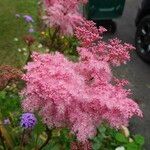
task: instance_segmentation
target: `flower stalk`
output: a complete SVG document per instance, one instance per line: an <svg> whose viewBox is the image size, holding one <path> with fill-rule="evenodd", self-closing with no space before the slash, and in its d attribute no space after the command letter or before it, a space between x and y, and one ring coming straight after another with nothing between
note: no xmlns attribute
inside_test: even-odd
<svg viewBox="0 0 150 150"><path fill-rule="evenodd" d="M51 139L52 135L52 130L49 129L47 125L46 127L46 131L45 131L47 135L47 139L46 140L43 144L39 149L40 150L41 150L48 144Z"/></svg>

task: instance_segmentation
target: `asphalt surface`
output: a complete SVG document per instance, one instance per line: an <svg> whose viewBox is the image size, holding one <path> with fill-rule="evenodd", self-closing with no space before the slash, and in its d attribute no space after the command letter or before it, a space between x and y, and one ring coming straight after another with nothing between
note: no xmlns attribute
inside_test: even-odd
<svg viewBox="0 0 150 150"><path fill-rule="evenodd" d="M130 87L132 89L134 98L138 103L143 112L144 116L144 118L143 119L137 118L132 119L131 123L130 124L130 128L133 133L137 133L142 134L145 138L145 148L146 150L150 150L150 64L147 64L140 59L137 55L136 52L133 52L131 61L126 65L121 67L117 68L114 72L118 77L127 79L131 82ZM122 17L116 20L117 24L117 31L115 35L113 35L117 37L125 42L126 42L134 44L134 40L136 28L134 23L138 8L138 0L126 0L126 3L124 12Z"/></svg>

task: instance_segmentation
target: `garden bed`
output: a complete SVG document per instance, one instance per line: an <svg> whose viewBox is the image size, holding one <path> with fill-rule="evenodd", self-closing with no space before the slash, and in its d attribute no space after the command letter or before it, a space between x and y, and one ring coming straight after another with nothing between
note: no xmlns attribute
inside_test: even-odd
<svg viewBox="0 0 150 150"><path fill-rule="evenodd" d="M6 13L0 16L0 21L3 22L0 28L0 32L3 36L0 49L2 52L0 65L0 149L25 150L33 149L38 150L46 149L59 150L142 150L144 142L144 138L140 135L131 135L127 127L130 119L134 116L142 117L143 115L138 105L131 97L131 92L126 87L129 81L122 79L117 79L113 74L111 69L116 66L120 66L130 60L130 51L135 48L131 44L123 43L117 39L112 39L108 41L103 41L103 33L107 31L102 27L97 28L94 22L87 20L80 15L77 8L79 1L71 2L73 1L63 0L61 3L56 1L51 2L47 0L43 4L42 10L36 12L37 1L15 1L12 3L6 0L1 6ZM41 30L37 30L36 26L38 22L35 17L40 17L45 27ZM85 4L85 1L81 0L80 2ZM12 67L17 66L19 69Z"/></svg>

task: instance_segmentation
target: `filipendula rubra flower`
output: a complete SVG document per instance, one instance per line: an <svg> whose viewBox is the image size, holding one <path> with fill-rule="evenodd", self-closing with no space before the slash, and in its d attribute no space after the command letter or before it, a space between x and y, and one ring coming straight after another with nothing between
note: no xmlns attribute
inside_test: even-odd
<svg viewBox="0 0 150 150"><path fill-rule="evenodd" d="M26 86L22 92L24 99L22 104L24 111L29 112L38 112L42 118L44 123L48 125L50 128L61 127L68 127L74 133L75 133L78 139L83 142L92 137L96 134L96 128L104 121L110 124L111 127L119 128L123 125L127 126L130 118L135 115L142 116L142 113L138 106L129 96L129 91L123 88L125 81L119 84L119 82L111 84L113 80L114 81L112 73L108 62L96 59L92 54L85 57L81 56L79 62L74 63L70 61L63 55L57 52L52 54L42 54L34 53L32 57L33 57L33 62L29 62L25 68L27 71L23 78L26 82Z"/></svg>
<svg viewBox="0 0 150 150"><path fill-rule="evenodd" d="M74 30L74 29L77 25L82 23L83 19L83 18L80 12L79 11L79 5L88 2L85 0L45 0L45 16L43 16L43 20L44 19L46 24L50 27L57 28L57 29L59 28L60 33L68 35L73 34Z"/></svg>
<svg viewBox="0 0 150 150"><path fill-rule="evenodd" d="M129 51L134 47L128 44L122 44L118 39L114 39L107 42L102 41L102 37L101 34L107 30L101 27L98 30L93 22L84 20L78 12L78 6L80 2L83 3L86 1L80 0L46 0L46 15L44 18L49 27L58 28L60 34L71 34L75 31L75 36L80 40L80 45L77 49L79 56L79 61L75 63L69 60L63 55L57 52L50 54L44 54L32 53L33 62L29 62L25 68L28 71L23 76L23 78L26 82L26 86L22 92L23 99L22 106L25 112L37 112L42 118L44 123L48 125L50 128L61 127L68 127L77 137L82 142L84 142L95 135L97 127L104 121L110 124L110 126L121 129L122 125L127 126L130 118L135 115L142 116L142 113L138 106L130 97L131 92L123 87L127 82L114 79L110 66L118 66L125 63L130 59Z"/></svg>
<svg viewBox="0 0 150 150"><path fill-rule="evenodd" d="M132 45L125 43L122 44L120 40L116 38L114 39L112 39L107 42L103 41L102 39L102 35L106 30L102 27L97 28L95 25L95 23L91 21L84 20L83 24L79 26L76 27L75 34L77 38L78 38L80 42L80 46L78 49L79 53L84 57L83 55L87 55L85 53L90 53L88 54L89 56L93 55L94 58L98 60L105 61L109 63L114 66L119 66L122 64L126 64L126 62L130 60L130 51L134 49L134 48Z"/></svg>

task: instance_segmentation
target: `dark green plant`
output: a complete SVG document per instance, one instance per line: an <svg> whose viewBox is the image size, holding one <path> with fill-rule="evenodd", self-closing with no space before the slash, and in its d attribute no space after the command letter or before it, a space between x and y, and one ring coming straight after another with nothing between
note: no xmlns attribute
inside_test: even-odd
<svg viewBox="0 0 150 150"><path fill-rule="evenodd" d="M120 131L114 129L109 127L106 125L102 125L98 128L98 132L97 136L92 139L93 146L93 150L113 150L117 148L118 147L122 146L127 150L142 150L143 148L144 143L144 139L141 135L137 135L129 137L127 137Z"/></svg>

